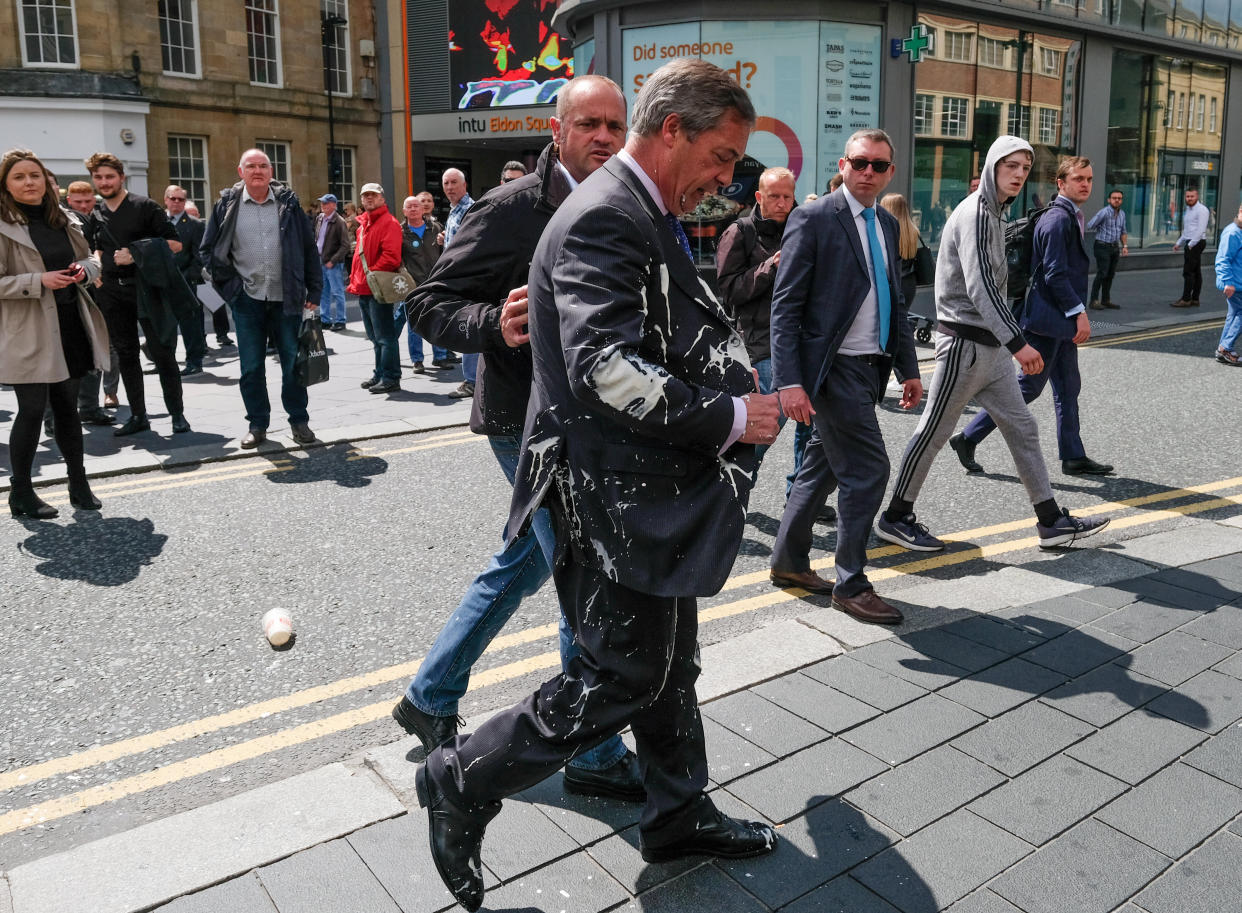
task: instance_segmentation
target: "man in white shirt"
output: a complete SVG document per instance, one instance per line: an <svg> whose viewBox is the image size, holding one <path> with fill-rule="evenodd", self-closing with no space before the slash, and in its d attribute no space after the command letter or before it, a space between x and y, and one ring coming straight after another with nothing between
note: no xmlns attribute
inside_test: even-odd
<svg viewBox="0 0 1242 913"><path fill-rule="evenodd" d="M1209 219L1209 209L1199 201L1199 192L1195 187L1185 191L1185 201L1186 207L1183 214L1183 225L1181 234L1173 246L1173 250L1180 250L1184 245L1184 256L1183 275L1184 283L1182 297L1171 305L1177 308L1198 307L1202 283L1201 256L1206 244L1206 235Z"/></svg>

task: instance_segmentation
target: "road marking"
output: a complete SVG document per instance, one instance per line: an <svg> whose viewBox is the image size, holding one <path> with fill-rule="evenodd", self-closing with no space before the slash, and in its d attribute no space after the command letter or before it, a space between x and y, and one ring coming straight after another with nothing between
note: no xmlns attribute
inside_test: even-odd
<svg viewBox="0 0 1242 913"><path fill-rule="evenodd" d="M295 468L292 462L281 461L261 468L238 468L228 473L218 472L206 477L196 475L175 480L164 480L136 481L98 485L92 484L92 491L105 493L109 496L134 494L202 485L252 476L263 475L287 471ZM56 490L49 493L46 499L50 502L61 503L68 503L67 487L64 491Z"/></svg>
<svg viewBox="0 0 1242 913"><path fill-rule="evenodd" d="M55 800L0 815L0 836L79 811L383 718L391 708L390 699L173 763L159 769L97 786ZM266 701L226 713L1 774L0 791L33 784L48 777L143 752L279 712L410 677L421 663L419 659ZM1026 537L941 554L869 571L868 578L879 582L1037 546L1038 537ZM1219 497L1113 519L1111 528L1122 529L1241 504L1242 494ZM699 611L700 624L802 598L807 591L789 587ZM470 692L560 664L558 653L547 653L473 674ZM1147 495L1076 511L1081 515L1172 500L1242 484L1242 476L1227 480ZM492 653L554 635L558 625L549 624L496 638L485 652ZM974 538L1029 526L1029 519L962 532L959 537ZM868 551L871 559L906 551L894 545ZM832 566L832 557L813 562L815 568ZM740 576L760 583L766 572ZM726 588L736 587L731 579Z"/></svg>
<svg viewBox="0 0 1242 913"><path fill-rule="evenodd" d="M469 432L461 432L454 435L436 438L411 446L381 451L359 450L357 454L346 457L347 461L375 458L438 448L462 443L479 442L488 440L488 436Z"/></svg>
<svg viewBox="0 0 1242 913"><path fill-rule="evenodd" d="M1132 342L1136 342L1182 335L1209 329L1217 329L1223 325L1223 320L1213 320L1184 326L1136 332L1117 336L1106 336L1090 340L1079 347L1104 347Z"/></svg>

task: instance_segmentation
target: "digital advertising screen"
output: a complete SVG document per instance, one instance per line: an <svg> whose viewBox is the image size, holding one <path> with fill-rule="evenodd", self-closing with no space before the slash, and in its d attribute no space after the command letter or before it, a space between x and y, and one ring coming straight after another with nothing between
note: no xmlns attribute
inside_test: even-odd
<svg viewBox="0 0 1242 913"><path fill-rule="evenodd" d="M524 106L553 103L559 90L574 74L573 47L550 28L559 0L453 0L449 5L449 55L453 105L458 109Z"/></svg>

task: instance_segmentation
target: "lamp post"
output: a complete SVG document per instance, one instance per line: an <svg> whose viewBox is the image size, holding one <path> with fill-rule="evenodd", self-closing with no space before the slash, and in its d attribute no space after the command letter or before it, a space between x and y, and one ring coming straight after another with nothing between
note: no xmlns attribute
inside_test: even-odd
<svg viewBox="0 0 1242 913"><path fill-rule="evenodd" d="M335 144L334 113L333 101L334 91L334 56L336 31L337 27L347 24L347 20L339 15L323 13L321 17L321 32L324 62L324 77L328 101L328 125L329 133L328 156L328 182L329 192L337 176L338 166L334 158Z"/></svg>

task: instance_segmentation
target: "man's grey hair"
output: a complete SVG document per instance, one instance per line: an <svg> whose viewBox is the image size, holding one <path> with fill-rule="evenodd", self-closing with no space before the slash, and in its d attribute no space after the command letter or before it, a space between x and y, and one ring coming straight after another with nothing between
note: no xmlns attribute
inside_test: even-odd
<svg viewBox="0 0 1242 913"><path fill-rule="evenodd" d="M466 178L463 172L459 168L451 167L442 171L442 179L449 176L450 174L454 174L465 183L466 182Z"/></svg>
<svg viewBox="0 0 1242 913"><path fill-rule="evenodd" d="M184 189L178 185L168 185L164 192L164 197L167 198L171 192L178 191L189 194Z"/></svg>
<svg viewBox="0 0 1242 913"><path fill-rule="evenodd" d="M844 146L843 157L849 157L849 149L855 142L867 141L878 143L882 142L888 145L890 152L890 156L895 156L895 148L891 138L882 128L866 128L854 132L846 141Z"/></svg>
<svg viewBox="0 0 1242 913"><path fill-rule="evenodd" d="M631 131L638 136L652 136L659 132L668 116L677 114L690 142L694 141L700 133L718 126L730 112L752 126L756 123L756 113L748 94L721 68L697 58L682 58L671 62L656 70L644 83L634 104Z"/></svg>
<svg viewBox="0 0 1242 913"><path fill-rule="evenodd" d="M597 74L587 74L573 78L558 91L555 116L562 121L566 119L573 107L575 96L581 91L593 85L601 84L609 86L616 91L621 99L623 108L625 104L625 97L624 93L618 84L608 77Z"/></svg>
<svg viewBox="0 0 1242 913"><path fill-rule="evenodd" d="M253 154L261 155L268 164L271 165L270 157L262 150L257 148L252 148L244 151L239 158L238 167L240 168L247 157Z"/></svg>

